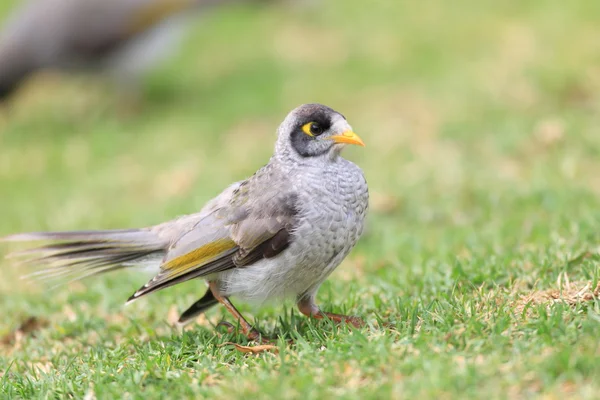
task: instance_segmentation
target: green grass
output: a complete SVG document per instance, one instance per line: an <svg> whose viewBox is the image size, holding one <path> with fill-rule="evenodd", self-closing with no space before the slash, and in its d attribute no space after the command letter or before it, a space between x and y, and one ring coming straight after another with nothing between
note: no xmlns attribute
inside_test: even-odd
<svg viewBox="0 0 600 400"><path fill-rule="evenodd" d="M203 294L203 282L189 282L123 307L124 300L148 279L146 275L124 272L48 290L43 284L31 285L19 280L20 270L3 261L0 288L0 335L7 335L32 315L47 323L0 346L0 398L113 397L308 398L597 398L600 387L600 300L574 294L588 283L594 289L600 276L600 62L600 47L597 33L600 5L597 1L424 2L333 0L307 7L237 7L220 11L193 30L181 52L148 78L144 108L137 114L123 116L113 91L85 78L39 79L20 93L9 110L0 110L0 235L23 231L132 227L149 225L196 210L228 184L249 175L266 162L272 150L276 126L290 109L304 102L322 102L342 111L367 144L365 149L348 149L345 155L363 167L373 195L367 230L357 247L319 291L322 309L361 315L374 326L356 331L304 319L290 304L257 310L241 305L242 311L266 333L281 335L279 354L244 355L225 343L245 339L216 330L212 325L231 316L217 307L181 333L168 322ZM547 293L560 290L567 301L552 301ZM380 320L391 321L393 328L377 328ZM283 338L294 338L295 345L286 345Z"/></svg>

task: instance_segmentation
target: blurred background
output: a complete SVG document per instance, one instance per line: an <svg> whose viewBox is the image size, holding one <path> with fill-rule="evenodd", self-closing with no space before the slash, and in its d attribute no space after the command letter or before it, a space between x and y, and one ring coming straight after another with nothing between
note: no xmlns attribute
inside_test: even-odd
<svg viewBox="0 0 600 400"><path fill-rule="evenodd" d="M230 4L194 18L180 46L142 80L140 101L132 111L125 112L118 86L98 75L44 73L35 75L0 107L0 236L21 231L135 227L154 224L196 210L231 182L242 179L267 162L272 152L276 128L288 111L302 103L321 102L343 113L368 147L347 149L345 156L363 167L371 192L371 210L367 234L318 295L324 307L362 314L374 309L392 315L402 302L425 301L463 281L475 286L490 283L524 288L555 281L565 261L586 249L597 248L600 237L600 43L598 39L599 1L528 1L329 1ZM101 324L118 314L160 324L171 303L181 310L197 298L198 283L192 282L121 309L121 304L146 278L124 273L59 288L40 298L44 286L15 284L20 271L2 264L0 308L13 311L2 324L5 331L26 315L41 313L52 315L67 306ZM0 5L0 14L6 16L18 2L5 0ZM589 279L583 267L572 273Z"/></svg>

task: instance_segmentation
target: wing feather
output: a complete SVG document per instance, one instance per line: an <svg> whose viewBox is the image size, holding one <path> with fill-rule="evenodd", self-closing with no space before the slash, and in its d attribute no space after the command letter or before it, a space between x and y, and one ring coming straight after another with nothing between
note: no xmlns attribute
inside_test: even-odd
<svg viewBox="0 0 600 400"><path fill-rule="evenodd" d="M254 177L239 184L233 185L212 202L210 209L201 211L202 217L174 242L168 250L158 275L151 280L131 297L130 301L147 294L193 278L204 277L233 268L247 267L262 259L275 257L287 248L290 244L297 214L297 195L279 190L276 186L260 184L260 171Z"/></svg>

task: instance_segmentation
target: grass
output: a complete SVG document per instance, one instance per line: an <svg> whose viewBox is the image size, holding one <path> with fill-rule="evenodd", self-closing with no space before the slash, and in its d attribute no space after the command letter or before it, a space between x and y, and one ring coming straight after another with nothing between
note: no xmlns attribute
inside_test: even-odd
<svg viewBox="0 0 600 400"><path fill-rule="evenodd" d="M235 7L220 11L193 29L182 50L148 78L144 107L135 115L121 115L117 96L100 81L77 78L40 77L21 91L9 110L0 111L0 235L23 231L131 227L148 225L197 210L230 182L250 175L270 157L276 126L290 109L303 102L322 102L342 111L367 144L366 149L348 149L345 155L363 167L371 190L371 209L366 233L354 251L323 286L318 299L325 310L362 315L373 327L354 331L304 319L289 303L257 310L241 305L242 310L266 333L281 335L279 354L245 355L224 343L245 340L212 327L221 319L232 320L223 309L215 309L181 332L169 322L203 293L202 282L188 282L123 308L123 301L148 278L128 271L49 290L42 284L31 285L17 279L22 271L2 262L0 344L1 398L112 397L309 398L596 398L600 387L600 304L597 287L600 273L600 134L600 50L597 38L600 3L591 0L578 2L369 2L332 0L309 7ZM377 328L380 320L391 322L392 328Z"/></svg>

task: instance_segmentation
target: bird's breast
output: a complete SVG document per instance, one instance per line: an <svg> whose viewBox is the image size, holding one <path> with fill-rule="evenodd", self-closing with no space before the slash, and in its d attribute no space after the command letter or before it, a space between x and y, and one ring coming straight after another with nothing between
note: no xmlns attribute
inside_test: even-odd
<svg viewBox="0 0 600 400"><path fill-rule="evenodd" d="M310 177L305 184L306 191L301 202L300 223L297 232L300 240L304 239L307 247L319 249L324 253L322 258L327 261L333 254L346 253L353 247L362 232L368 204L368 192L366 182L360 170L351 168L354 164L349 163L351 167L325 172L321 171L318 176Z"/></svg>

